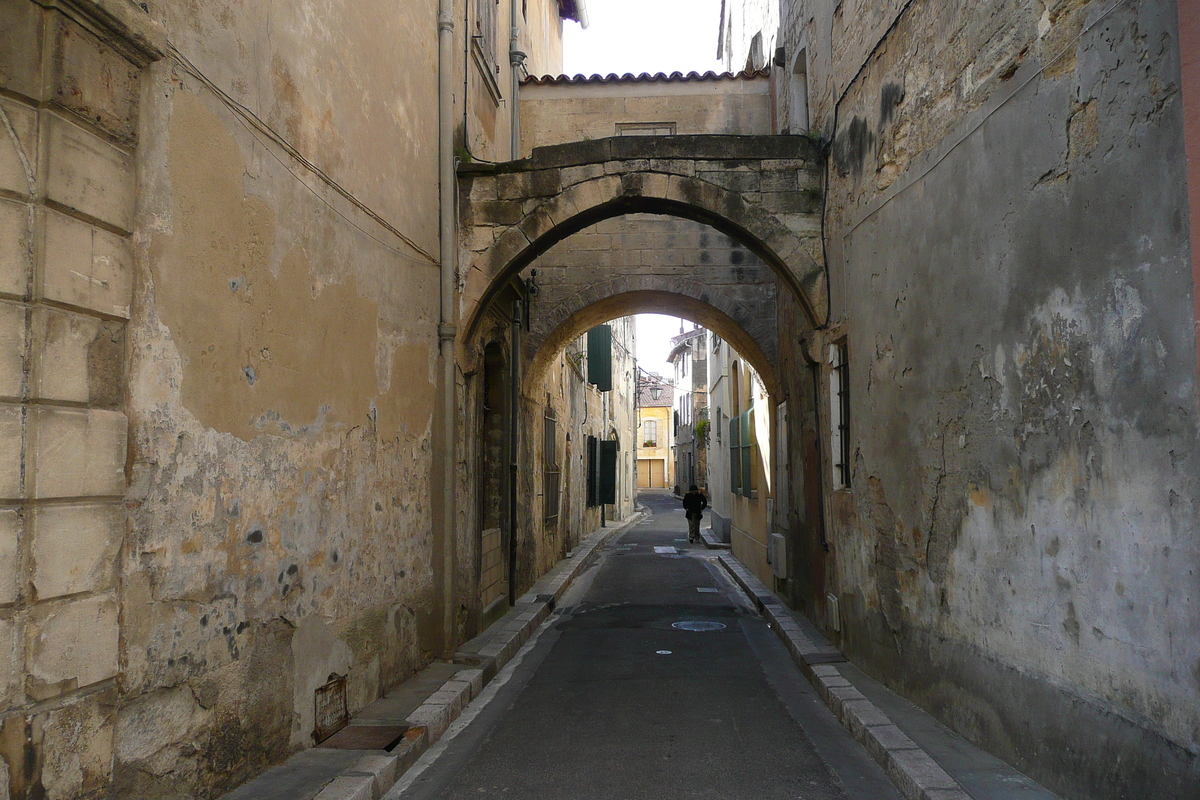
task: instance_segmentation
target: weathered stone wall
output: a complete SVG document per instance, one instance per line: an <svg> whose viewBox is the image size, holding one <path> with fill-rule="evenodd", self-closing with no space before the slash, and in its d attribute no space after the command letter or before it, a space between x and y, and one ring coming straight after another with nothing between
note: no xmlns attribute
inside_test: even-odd
<svg viewBox="0 0 1200 800"><path fill-rule="evenodd" d="M117 560L124 541L128 427L125 368L135 273L132 234L136 226L136 166L139 147L139 97L143 67L162 55L163 32L127 5L102 10L89 4L44 7L22 0L0 2L0 225L0 649L5 654L0 663L0 797L63 797L100 795L112 779L115 728L122 694L121 583Z"/></svg>
<svg viewBox="0 0 1200 800"><path fill-rule="evenodd" d="M832 493L825 507L832 553L807 602L818 611L822 579L841 597L845 648L865 668L1067 797L1192 797L1200 780L1200 649L1195 589L1200 570L1197 451L1197 389L1174 3L1018 2L847 4L809 0L784 11L788 50L808 46L813 124L833 135L826 217L833 319L808 353L825 361L828 342L848 337L854 469L851 490ZM818 396L829 397L826 368Z"/></svg>
<svg viewBox="0 0 1200 800"><path fill-rule="evenodd" d="M710 134L759 135L771 133L770 85L764 74L745 77L714 78L705 80L645 79L566 80L528 81L521 88L520 100L522 157L528 156L536 147L617 136L623 125L664 125L673 127L675 134Z"/></svg>
<svg viewBox="0 0 1200 800"><path fill-rule="evenodd" d="M825 308L825 280L818 222L811 213L821 200L815 185L817 161L813 143L805 137L696 136L619 137L540 148L530 158L502 165L460 165L462 242L460 314L465 323L458 339L461 347L474 337L483 315L511 278L560 241L598 221L630 213L666 214L705 223L740 241L773 268L811 313ZM614 286L594 293L587 301L597 304L613 293L627 291ZM639 310L624 308L609 317Z"/></svg>
<svg viewBox="0 0 1200 800"><path fill-rule="evenodd" d="M530 373L526 393L526 431L521 462L530 467L522 471L521 497L524 504L521 519L528 522L518 538L522 556L517 560L521 571L518 584L522 591L602 523L600 506L587 507L587 438L594 435L598 440L619 439L618 457L618 503L605 506L605 518L609 522L632 514L635 495L629 444L635 438L633 413L635 328L632 316L607 321L613 332L612 364L613 390L604 394L587 382L587 342L577 340L561 351L546 372ZM557 418L556 461L561 470L558 519L549 522L545 515L545 487L543 466L545 459L544 416L549 406Z"/></svg>
<svg viewBox="0 0 1200 800"><path fill-rule="evenodd" d="M315 690L333 674L347 675L350 709L361 708L418 668L443 646L435 590L429 475L435 389L436 263L436 145L432 126L412 127L411 117L436 119L436 41L429 31L436 3L422 2L403 15L361 5L336 10L344 24L330 30L299 8L215 4L156 9L173 46L183 55L152 67L143 99L136 285L129 339L129 411L131 419L129 530L122 558L122 707L117 719L116 784L123 797L211 796L240 781L273 759L312 743Z"/></svg>
<svg viewBox="0 0 1200 800"><path fill-rule="evenodd" d="M560 328L566 324L568 338L578 334L572 319L602 298L626 294L681 295L719 310L753 339L770 364L775 364L777 340L775 322L776 279L773 270L739 241L704 224L677 217L631 213L596 223L554 245L522 273L528 277L535 270L539 293L532 301L527 353L534 355L547 343L561 339Z"/></svg>
<svg viewBox="0 0 1200 800"><path fill-rule="evenodd" d="M737 2L728 2L723 5L719 36L719 57L723 60L727 70L760 69L770 64L778 36L779 24L782 3L772 0L741 0ZM756 36L759 42L755 46Z"/></svg>

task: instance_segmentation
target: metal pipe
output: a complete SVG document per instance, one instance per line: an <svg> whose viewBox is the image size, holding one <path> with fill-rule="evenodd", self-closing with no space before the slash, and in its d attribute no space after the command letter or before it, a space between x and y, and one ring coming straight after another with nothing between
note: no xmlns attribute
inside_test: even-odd
<svg viewBox="0 0 1200 800"><path fill-rule="evenodd" d="M442 558L441 590L443 605L443 643L445 652L450 652L456 644L456 597L455 586L457 530L456 521L456 368L454 354L456 332L454 304L456 254L456 186L453 139L454 96L452 92L454 44L453 0L440 0L438 19L439 45L439 195L440 293L438 334L442 376L442 454L440 475L442 492L441 534Z"/></svg>
<svg viewBox="0 0 1200 800"><path fill-rule="evenodd" d="M518 7L522 0L510 0L510 14L511 22L509 55L511 76L510 107L511 134L510 145L510 159L515 160L520 159L520 131L519 90L522 68L528 55L520 50L520 41L519 14Z"/></svg>

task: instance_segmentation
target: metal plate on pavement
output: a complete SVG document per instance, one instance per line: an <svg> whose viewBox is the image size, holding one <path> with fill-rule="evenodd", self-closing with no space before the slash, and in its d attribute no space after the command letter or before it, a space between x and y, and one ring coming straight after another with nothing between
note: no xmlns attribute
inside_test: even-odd
<svg viewBox="0 0 1200 800"><path fill-rule="evenodd" d="M720 630L726 628L725 624L713 621L693 620L674 622L671 626L676 629L699 632Z"/></svg>

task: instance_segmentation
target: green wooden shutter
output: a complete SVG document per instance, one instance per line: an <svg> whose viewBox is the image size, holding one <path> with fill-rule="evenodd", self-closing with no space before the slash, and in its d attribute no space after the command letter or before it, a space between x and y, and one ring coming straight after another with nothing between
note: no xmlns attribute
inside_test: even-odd
<svg viewBox="0 0 1200 800"><path fill-rule="evenodd" d="M741 492L744 497L753 497L753 464L752 460L754 440L753 410L752 408L740 415L741 485Z"/></svg>
<svg viewBox="0 0 1200 800"><path fill-rule="evenodd" d="M588 331L587 337L588 359L588 382L595 385L599 391L612 391L612 331L610 325L600 325Z"/></svg>
<svg viewBox="0 0 1200 800"><path fill-rule="evenodd" d="M599 499L601 503L612 504L617 502L617 469L618 441L600 441L599 466Z"/></svg>
<svg viewBox="0 0 1200 800"><path fill-rule="evenodd" d="M730 471L731 491L735 494L740 493L740 467L741 461L739 441L740 425L739 417L730 418L729 437L730 459Z"/></svg>

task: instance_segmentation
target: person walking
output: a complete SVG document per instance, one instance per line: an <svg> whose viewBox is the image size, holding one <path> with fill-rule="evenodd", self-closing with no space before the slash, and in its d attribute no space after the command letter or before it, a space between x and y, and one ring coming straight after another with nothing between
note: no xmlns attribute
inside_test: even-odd
<svg viewBox="0 0 1200 800"><path fill-rule="evenodd" d="M708 505L706 497L695 484L691 484L688 492L683 498L682 503L688 523L689 531L689 542L701 542L700 527L703 511Z"/></svg>

